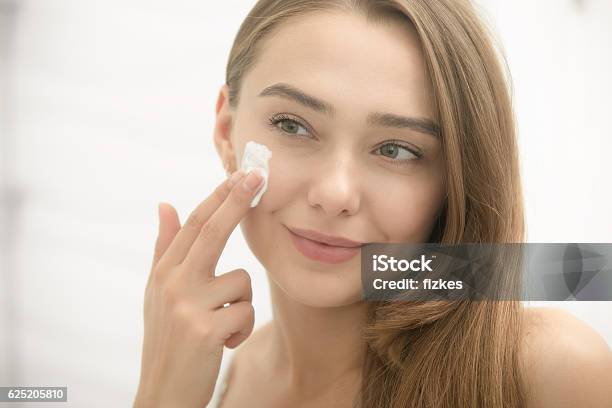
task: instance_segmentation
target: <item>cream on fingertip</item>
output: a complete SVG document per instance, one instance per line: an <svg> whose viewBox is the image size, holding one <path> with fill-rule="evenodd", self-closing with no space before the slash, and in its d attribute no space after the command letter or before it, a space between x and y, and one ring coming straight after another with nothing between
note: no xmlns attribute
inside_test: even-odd
<svg viewBox="0 0 612 408"><path fill-rule="evenodd" d="M271 151L265 145L257 143L254 141L250 141L246 143L241 162L241 168L246 173L253 169L257 169L263 178L263 184L251 202L251 208L256 206L267 189L269 174L269 167L268 162L272 155Z"/></svg>

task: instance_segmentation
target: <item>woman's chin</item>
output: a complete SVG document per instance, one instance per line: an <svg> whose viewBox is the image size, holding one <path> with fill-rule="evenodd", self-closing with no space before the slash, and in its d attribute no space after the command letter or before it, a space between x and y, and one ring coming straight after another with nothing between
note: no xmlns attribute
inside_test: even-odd
<svg viewBox="0 0 612 408"><path fill-rule="evenodd" d="M268 273L272 284L277 286L280 291L286 296L299 303L314 307L335 307L351 305L362 300L362 292L360 275L358 271L345 275L337 273L326 273L318 271L311 271L303 270L294 267L282 270L276 273L269 271Z"/></svg>

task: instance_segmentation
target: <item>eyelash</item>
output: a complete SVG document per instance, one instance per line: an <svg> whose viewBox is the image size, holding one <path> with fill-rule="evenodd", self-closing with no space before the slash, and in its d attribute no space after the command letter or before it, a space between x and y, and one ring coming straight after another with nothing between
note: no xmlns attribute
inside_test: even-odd
<svg viewBox="0 0 612 408"><path fill-rule="evenodd" d="M268 123L274 130L279 131L286 135L291 133L286 132L278 127L277 124L281 122L288 121L293 122L300 126L304 127L310 134L314 133L311 128L311 127L305 124L300 121L285 114L277 114L279 115L274 115L268 119ZM423 154L420 152L396 141L392 140L381 145L375 150L377 150L384 146L390 145L407 150L412 154L416 156L416 159L391 160L392 164L400 166L410 165L412 162L420 160L422 158ZM304 136L299 135L300 138Z"/></svg>
<svg viewBox="0 0 612 408"><path fill-rule="evenodd" d="M307 125L298 120L295 119L285 114L277 114L279 115L274 115L268 119L269 124L275 129L287 134L289 133L285 132L276 125L281 122L288 121L293 122L303 127L311 134L315 132Z"/></svg>

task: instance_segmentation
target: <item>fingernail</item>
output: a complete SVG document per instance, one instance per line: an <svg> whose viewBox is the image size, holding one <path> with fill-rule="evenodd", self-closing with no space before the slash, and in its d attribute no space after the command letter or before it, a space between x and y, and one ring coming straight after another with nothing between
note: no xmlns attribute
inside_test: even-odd
<svg viewBox="0 0 612 408"><path fill-rule="evenodd" d="M246 177L243 183L244 187L249 191L255 191L258 186L263 182L263 178L260 174L259 170L255 169L251 171L250 171Z"/></svg>

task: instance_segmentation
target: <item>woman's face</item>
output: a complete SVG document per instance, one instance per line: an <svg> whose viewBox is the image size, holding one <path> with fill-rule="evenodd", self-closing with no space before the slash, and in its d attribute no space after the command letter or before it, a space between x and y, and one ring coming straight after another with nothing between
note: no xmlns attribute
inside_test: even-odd
<svg viewBox="0 0 612 408"><path fill-rule="evenodd" d="M435 123L433 96L416 33L404 24L373 25L358 15L334 13L318 13L287 20L261 47L257 62L243 78L238 107L231 114L231 128L225 138L218 129L214 137L220 152L231 155L238 166L247 141L252 140L266 145L272 151L268 189L257 206L250 210L241 223L241 228L251 250L266 269L270 279L290 297L302 303L318 307L347 305L361 300L360 255L338 264L310 259L295 247L288 228L308 229L361 242L427 242L445 195L444 165L439 137L430 132L430 123Z"/></svg>

